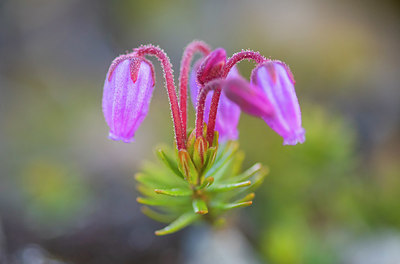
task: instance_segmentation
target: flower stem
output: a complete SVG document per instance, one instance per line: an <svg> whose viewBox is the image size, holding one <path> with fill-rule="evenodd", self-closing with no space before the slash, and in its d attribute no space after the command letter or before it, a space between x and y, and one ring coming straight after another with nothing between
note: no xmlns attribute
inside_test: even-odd
<svg viewBox="0 0 400 264"><path fill-rule="evenodd" d="M242 60L246 59L249 60L253 60L258 64L259 64L269 60L264 57L260 53L249 50L243 50L243 51L233 54L227 61L224 67L223 77L226 77L233 66Z"/></svg>
<svg viewBox="0 0 400 264"><path fill-rule="evenodd" d="M190 69L190 64L192 59L196 52L201 52L206 57L211 51L210 47L204 42L195 40L188 44L185 49L182 58L180 72L179 80L180 94L180 106L182 125L182 129L184 133L186 133L187 125L187 91L188 77Z"/></svg>
<svg viewBox="0 0 400 264"><path fill-rule="evenodd" d="M151 55L157 57L161 64L164 71L164 76L170 104L173 120L175 132L175 137L178 149L185 149L185 145L186 135L182 129L182 123L181 116L176 93L173 74L172 66L168 57L164 51L160 48L152 45L147 45L145 46L141 46L138 48L134 49L134 51L138 56Z"/></svg>
<svg viewBox="0 0 400 264"><path fill-rule="evenodd" d="M221 91L221 79L215 79L206 84L203 88L200 89L200 93L199 93L197 102L196 121L196 137L199 137L203 135L204 113L205 103L208 92L209 92L214 89L214 94L218 92L220 93ZM214 136L210 137L209 133L208 135L209 130L207 130L207 139L210 145L212 144L212 140L210 141L208 140ZM209 119L209 122L208 127L212 121L212 124L215 128L215 118L213 121ZM214 128L210 130L214 135Z"/></svg>
<svg viewBox="0 0 400 264"><path fill-rule="evenodd" d="M214 132L216 121L217 112L218 108L220 95L221 93L221 89L217 89L216 91L215 89L212 99L210 109L208 121L207 132L207 141L211 144L212 144L214 136Z"/></svg>

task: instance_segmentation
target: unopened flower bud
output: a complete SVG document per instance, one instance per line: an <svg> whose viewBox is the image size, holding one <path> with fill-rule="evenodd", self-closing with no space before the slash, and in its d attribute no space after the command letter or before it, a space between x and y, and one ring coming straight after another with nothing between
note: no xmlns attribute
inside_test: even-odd
<svg viewBox="0 0 400 264"><path fill-rule="evenodd" d="M214 79L219 78L222 76L223 71L222 71L224 66L226 62L226 52L223 48L218 48L213 51L204 59L199 68L197 72L197 79L200 84L203 85L208 82Z"/></svg>
<svg viewBox="0 0 400 264"><path fill-rule="evenodd" d="M109 137L114 140L121 140L124 142L130 142L134 141L135 132L146 116L148 111L154 86L154 79L153 66L142 58L126 55L122 55L114 60L107 75L104 85L102 106L105 119L110 128Z"/></svg>

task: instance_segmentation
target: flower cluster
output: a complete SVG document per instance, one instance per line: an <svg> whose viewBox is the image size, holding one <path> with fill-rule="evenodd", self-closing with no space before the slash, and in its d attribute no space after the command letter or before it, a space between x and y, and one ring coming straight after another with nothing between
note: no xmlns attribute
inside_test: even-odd
<svg viewBox="0 0 400 264"><path fill-rule="evenodd" d="M131 53L117 57L110 66L104 85L103 102L103 111L106 121L110 128L109 137L114 140L133 141L135 133L147 114L155 82L153 64L144 57L148 55L157 57L162 66L173 119L177 152L157 151L158 155L163 164L162 170L148 169L137 175L138 189L145 197L138 198L138 202L147 205L159 207L158 212L146 207L142 210L145 214L160 221L172 222L169 226L156 232L159 236L174 232L195 221L201 215L208 215L208 220L218 218L224 210L250 205L255 194L251 192L239 199L234 198L242 192L234 191L239 187L242 191L248 191L259 185L266 173L265 169L259 163L243 173L237 170L240 158L237 153L238 125L241 111L262 119L276 132L283 137L283 144L293 145L305 142L304 131L301 124L301 113L294 86L295 82L291 71L283 62L267 59L257 52L247 50L239 52L228 58L223 48L212 49L202 41L194 41L186 47L182 59L179 80L179 101L176 92L172 67L167 55L158 47L152 45L140 46ZM254 60L256 64L249 81L240 75L235 65L242 60ZM190 84L191 101L196 110L195 128L189 131L187 127L187 98L188 84ZM190 69L192 59L198 51L203 55ZM170 178L171 173L181 180Z"/></svg>

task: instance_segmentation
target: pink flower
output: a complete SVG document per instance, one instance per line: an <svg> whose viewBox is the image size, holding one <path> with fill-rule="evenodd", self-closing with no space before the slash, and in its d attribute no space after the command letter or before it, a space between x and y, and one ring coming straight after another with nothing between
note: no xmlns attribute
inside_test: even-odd
<svg viewBox="0 0 400 264"><path fill-rule="evenodd" d="M284 139L283 145L294 145L305 142L305 131L302 126L301 121L301 113L294 86L295 82L292 74L287 66L283 63L279 61L269 61L261 64L254 69L252 75L250 83L238 80L231 80L226 82L223 86L223 90L228 98L238 104L242 110L249 114L262 118L268 125Z"/></svg>
<svg viewBox="0 0 400 264"><path fill-rule="evenodd" d="M153 66L148 62L142 59L127 55L122 55L114 60L110 67L109 71L104 84L102 106L105 119L110 129L109 138L115 140L121 140L126 143L134 141L134 136L136 131L148 113L149 106L154 86Z"/></svg>

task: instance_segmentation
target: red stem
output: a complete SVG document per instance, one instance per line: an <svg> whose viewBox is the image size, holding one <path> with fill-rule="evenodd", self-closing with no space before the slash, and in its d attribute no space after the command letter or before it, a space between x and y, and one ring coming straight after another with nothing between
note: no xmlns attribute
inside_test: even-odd
<svg viewBox="0 0 400 264"><path fill-rule="evenodd" d="M245 50L234 54L229 58L224 67L223 77L226 77L233 66L242 60L246 59L248 60L252 59L253 60L258 64L260 64L268 60L263 56L260 53L249 50Z"/></svg>
<svg viewBox="0 0 400 264"><path fill-rule="evenodd" d="M175 133L175 137L178 149L185 149L185 142L186 136L182 129L182 124L180 110L178 105L178 101L175 88L172 66L168 57L164 51L158 47L151 45L147 45L145 46L141 46L133 51L139 56L150 55L156 56L161 63L164 72L164 76L170 104L174 125Z"/></svg>
<svg viewBox="0 0 400 264"><path fill-rule="evenodd" d="M217 112L218 108L220 95L221 93L221 89L217 89L219 90L215 90L212 98L209 115L208 121L207 132L207 141L210 142L211 145L214 137L214 132L216 121Z"/></svg>
<svg viewBox="0 0 400 264"><path fill-rule="evenodd" d="M205 86L200 89L200 92L198 96L196 114L196 138L202 136L203 134L204 115L205 103L208 92L209 92L214 89L214 94L218 92L220 93L221 91L220 82L221 84L221 79L215 79L206 84ZM210 126L210 122L214 122L213 123L214 128L215 126L215 119L212 121L209 118L209 122L208 126ZM209 138L208 129L207 131L207 141ZM214 129L210 131L214 134ZM210 145L212 144L212 140L211 142L209 141Z"/></svg>
<svg viewBox="0 0 400 264"><path fill-rule="evenodd" d="M182 58L180 72L179 80L180 94L180 106L182 125L182 129L184 133L186 133L187 125L187 91L188 77L190 69L190 64L192 59L196 52L201 52L206 57L211 51L210 47L204 42L195 40L188 44L184 51Z"/></svg>
<svg viewBox="0 0 400 264"><path fill-rule="evenodd" d="M226 78L229 72L233 66L242 60L246 59L250 60L250 59L254 60L258 65L268 60L263 56L260 53L248 50L246 50L233 54L227 61L224 67L222 78ZM217 89L214 93L212 99L209 115L207 131L207 141L212 143L214 135L215 124L217 113L220 95L221 93L221 89Z"/></svg>

